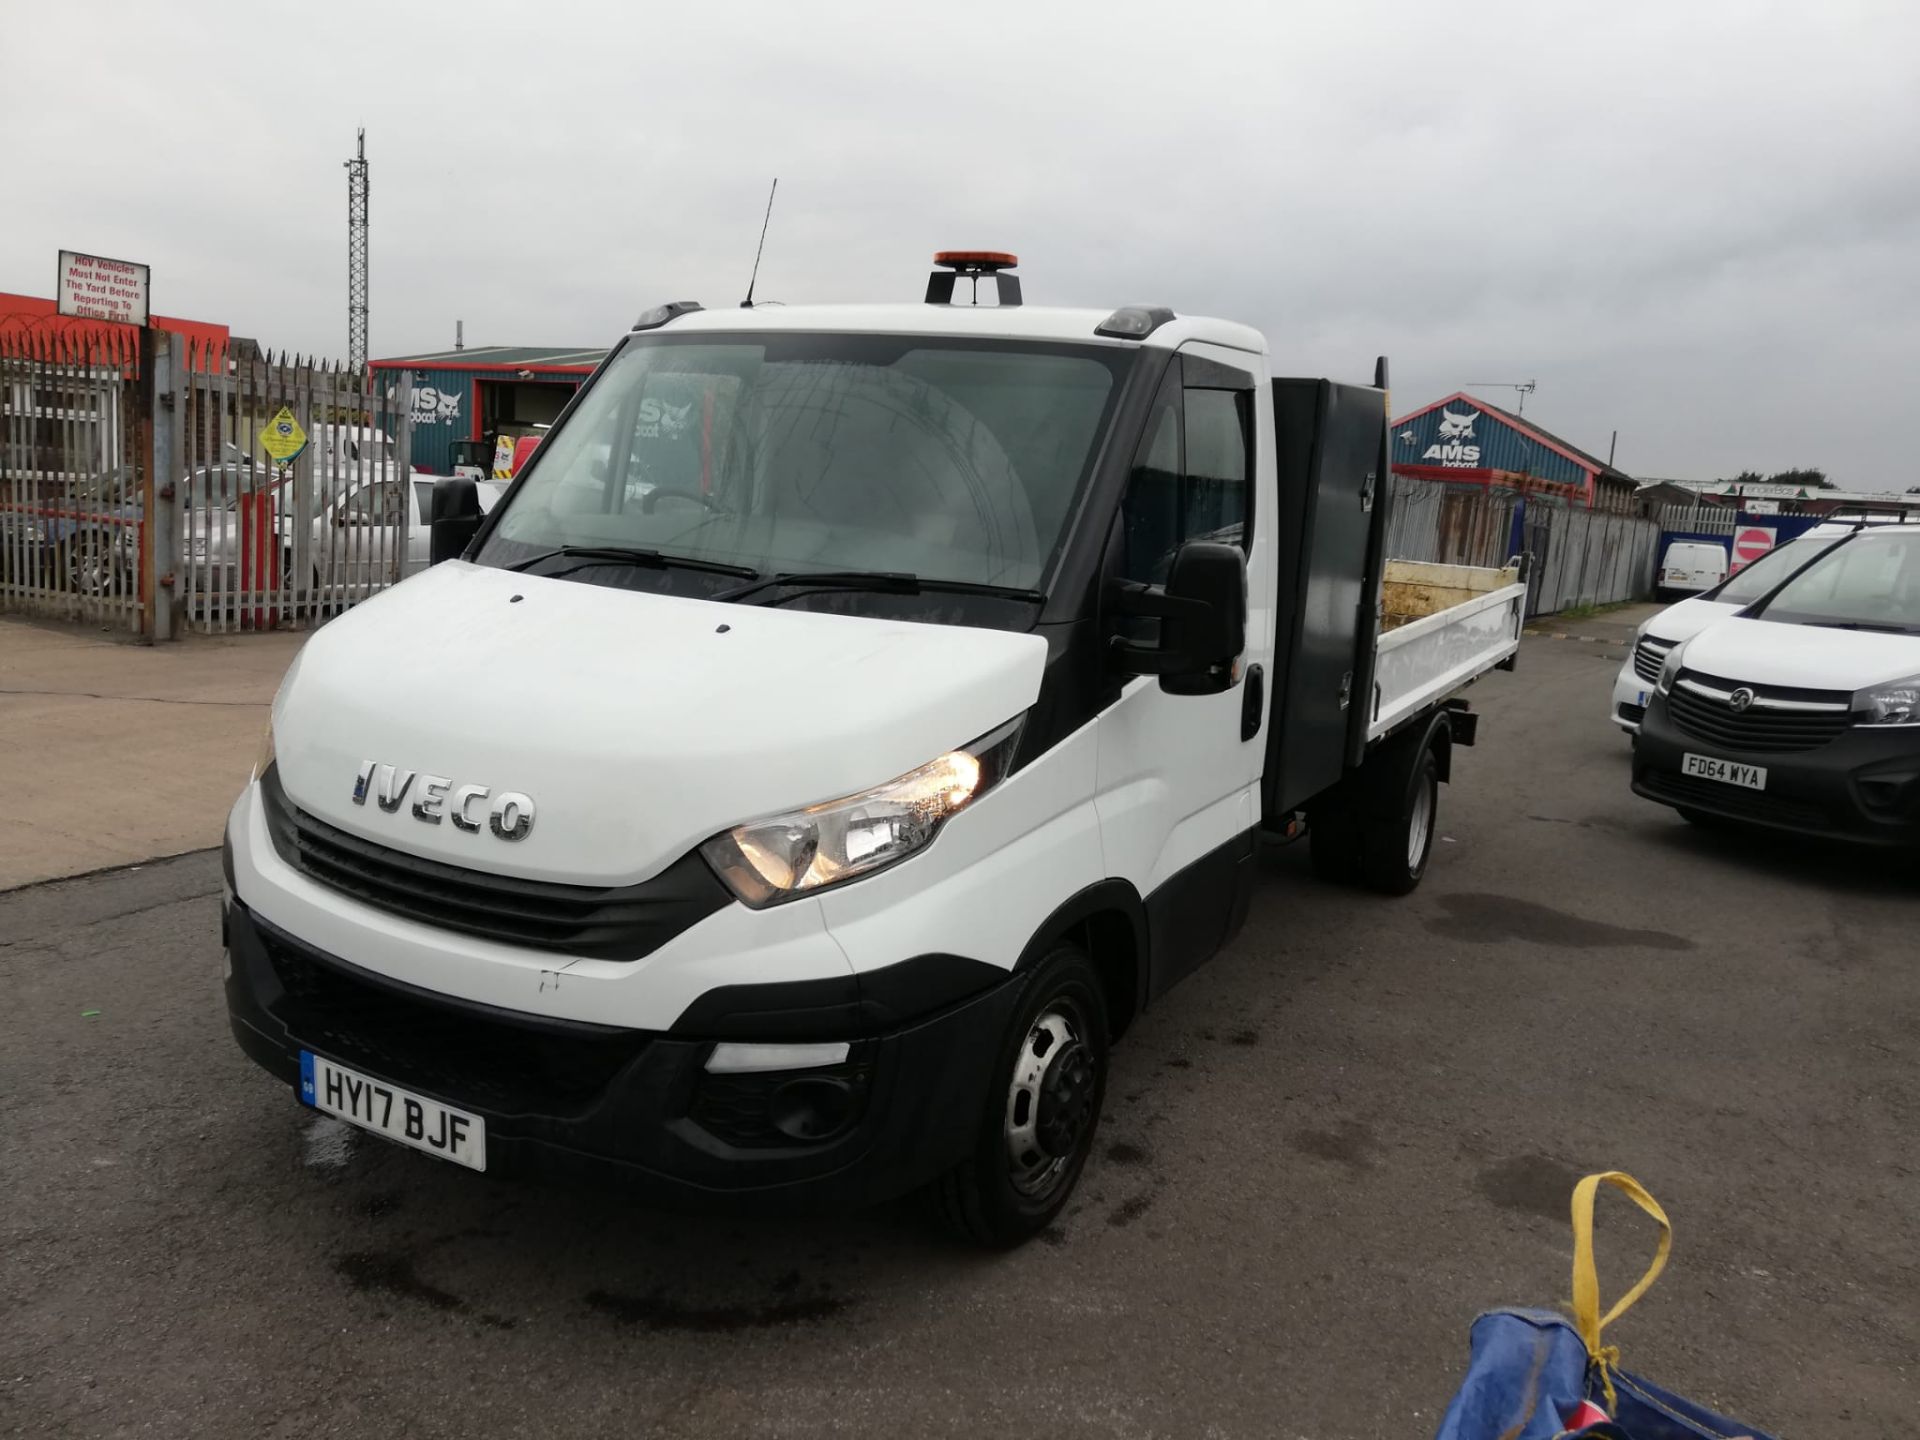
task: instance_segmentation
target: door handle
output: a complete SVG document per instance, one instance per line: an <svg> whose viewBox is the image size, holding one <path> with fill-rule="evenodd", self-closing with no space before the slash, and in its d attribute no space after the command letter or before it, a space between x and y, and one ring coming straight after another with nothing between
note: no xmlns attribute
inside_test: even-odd
<svg viewBox="0 0 1920 1440"><path fill-rule="evenodd" d="M1248 667L1245 675L1240 735L1242 742L1252 739L1258 734L1262 722L1264 707L1264 675L1262 666L1255 664Z"/></svg>

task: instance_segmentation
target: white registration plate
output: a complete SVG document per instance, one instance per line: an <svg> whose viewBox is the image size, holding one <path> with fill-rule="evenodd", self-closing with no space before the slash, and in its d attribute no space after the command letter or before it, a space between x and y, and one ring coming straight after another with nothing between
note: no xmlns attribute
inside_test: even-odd
<svg viewBox="0 0 1920 1440"><path fill-rule="evenodd" d="M1650 692L1643 690L1637 692L1636 704L1643 710L1649 706L1651 697Z"/></svg>
<svg viewBox="0 0 1920 1440"><path fill-rule="evenodd" d="M299 1097L303 1103L409 1147L478 1170L486 1169L486 1140L484 1119L358 1072L311 1052L302 1051Z"/></svg>
<svg viewBox="0 0 1920 1440"><path fill-rule="evenodd" d="M1684 753L1683 758L1683 774L1756 790L1765 790L1768 772L1765 768L1692 753Z"/></svg>

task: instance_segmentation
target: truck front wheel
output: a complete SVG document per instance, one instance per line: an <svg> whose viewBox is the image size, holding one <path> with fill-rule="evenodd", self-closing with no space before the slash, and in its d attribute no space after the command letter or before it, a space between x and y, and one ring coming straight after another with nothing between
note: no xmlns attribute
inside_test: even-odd
<svg viewBox="0 0 1920 1440"><path fill-rule="evenodd" d="M1030 972L1001 1043L973 1155L931 1185L931 1200L946 1220L971 1241L998 1248L1011 1248L1044 1229L1061 1209L1077 1183L1093 1141L1103 1103L1108 1061L1108 1026L1101 982L1084 952L1062 944Z"/></svg>
<svg viewBox="0 0 1920 1440"><path fill-rule="evenodd" d="M1392 813L1369 820L1361 838L1361 875L1369 888L1387 895L1404 895L1416 888L1423 876L1431 850L1438 807L1439 772L1437 759L1431 748L1425 748L1414 763L1400 804Z"/></svg>

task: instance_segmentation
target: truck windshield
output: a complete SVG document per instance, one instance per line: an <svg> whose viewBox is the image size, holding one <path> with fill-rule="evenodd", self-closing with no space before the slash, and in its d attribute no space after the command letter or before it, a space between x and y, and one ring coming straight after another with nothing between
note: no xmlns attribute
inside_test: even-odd
<svg viewBox="0 0 1920 1440"><path fill-rule="evenodd" d="M629 341L531 461L523 481L477 559L504 567L564 546L621 546L750 568L754 572L875 571L1030 590L1042 584L1134 353L1129 349L916 336L819 334L649 336ZM704 594L723 582L698 570L667 568L653 573ZM627 584L631 571L586 566L579 578Z"/></svg>
<svg viewBox="0 0 1920 1440"><path fill-rule="evenodd" d="M1920 529L1860 534L1808 567L1752 614L1773 621L1840 628L1920 633Z"/></svg>

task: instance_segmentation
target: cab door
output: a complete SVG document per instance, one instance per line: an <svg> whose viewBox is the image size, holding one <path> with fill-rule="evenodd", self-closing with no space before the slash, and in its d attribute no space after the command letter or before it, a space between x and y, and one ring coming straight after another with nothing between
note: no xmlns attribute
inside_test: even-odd
<svg viewBox="0 0 1920 1440"><path fill-rule="evenodd" d="M1189 344L1175 356L1151 407L1106 556L1106 578L1164 587L1176 550L1189 539L1237 543L1248 555L1247 649L1236 682L1226 691L1204 695L1172 694L1152 675L1125 678L1117 699L1098 717L1097 807L1108 875L1131 881L1146 903L1150 941L1149 986L1157 994L1219 948L1244 912L1258 807L1274 629L1273 424L1271 405L1261 404L1265 357L1213 345ZM1105 605L1102 619L1111 634L1148 645L1158 640L1157 620L1113 615Z"/></svg>

